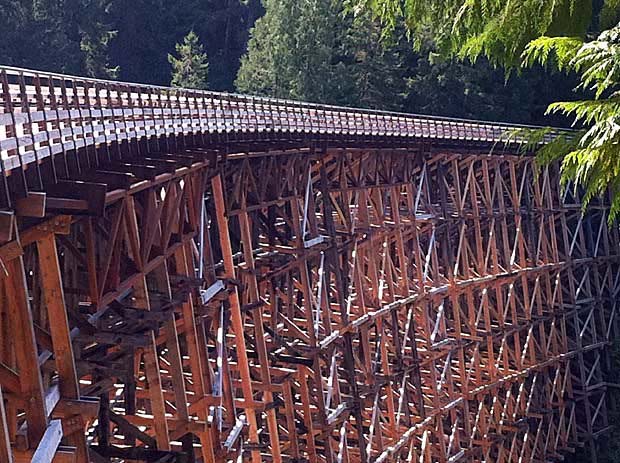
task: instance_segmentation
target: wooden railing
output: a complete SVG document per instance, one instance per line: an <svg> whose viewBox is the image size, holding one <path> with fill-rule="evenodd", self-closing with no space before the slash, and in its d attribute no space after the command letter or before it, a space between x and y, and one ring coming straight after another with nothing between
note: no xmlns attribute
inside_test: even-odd
<svg viewBox="0 0 620 463"><path fill-rule="evenodd" d="M374 138L431 139L450 141L457 143L475 142L494 143L506 140L515 129L528 127L495 123L356 109L269 98L90 79L0 66L0 163L4 173L55 154L68 152L88 146L132 140L154 136L202 134L276 134L285 133L303 136L349 136ZM549 131L548 138L555 136L556 131Z"/></svg>

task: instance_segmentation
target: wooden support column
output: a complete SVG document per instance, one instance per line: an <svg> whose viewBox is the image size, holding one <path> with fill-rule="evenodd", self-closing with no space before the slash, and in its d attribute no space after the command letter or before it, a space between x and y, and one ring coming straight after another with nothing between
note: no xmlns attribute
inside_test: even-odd
<svg viewBox="0 0 620 463"><path fill-rule="evenodd" d="M151 333L150 345L144 351L144 362L145 364L149 395L154 418L154 425L156 433L157 446L159 450L170 450L170 443L168 425L166 418L166 410L165 401L163 395L163 388L157 353L157 347L154 333Z"/></svg>
<svg viewBox="0 0 620 463"><path fill-rule="evenodd" d="M326 229L332 242L326 253L328 265L325 274L325 281L330 282L330 273L333 273L335 281L335 289L327 292L329 302L331 297L335 298L341 314L341 324L343 329L348 328L349 322L346 305L347 291L345 284L337 248L337 239L336 230L332 214L333 206L329 190L329 181L324 162L320 166L321 189L322 195ZM366 448L366 440L364 436L364 425L359 392L356 379L355 364L351 332L346 332L343 337L344 345L344 363L352 397L351 409L355 420L361 463L366 463L368 459Z"/></svg>
<svg viewBox="0 0 620 463"><path fill-rule="evenodd" d="M253 391L244 335L244 324L237 287L235 288L229 298L231 307L232 325L235 337L239 371L241 377L244 402L249 406L244 407L249 426L249 436L251 444L259 444L258 433L255 411L252 407L253 399ZM232 250L229 233L221 175L217 175L212 180L212 185L215 203L220 242L224 263L224 278L235 279L235 268L232 255ZM257 463L261 461L260 451L254 447L252 451L252 462Z"/></svg>
<svg viewBox="0 0 620 463"><path fill-rule="evenodd" d="M200 352L205 350L206 346L199 343L200 338L197 333L197 328L194 310L193 295L190 294L188 300L182 304L182 314L184 325L184 331L189 357L190 366L192 374L193 391L198 400L204 398L208 391L205 382L203 368L207 368L207 365L203 365L201 359L206 357L206 352ZM177 275L194 276L189 254L186 246L182 246L175 253L175 262ZM205 463L210 463L215 461L215 443L210 429L199 434L199 438L201 442L203 456ZM198 410L198 415L201 420L207 423L208 419L209 405L203 405Z"/></svg>
<svg viewBox="0 0 620 463"><path fill-rule="evenodd" d="M44 302L48 312L50 329L56 366L59 374L60 391L62 398L79 399L80 395L68 320L63 289L55 237L51 232L37 241L37 248L39 256L39 263L44 296ZM69 442L77 447L77 463L88 463L88 452L83 428L69 437Z"/></svg>
<svg viewBox="0 0 620 463"><path fill-rule="evenodd" d="M263 325L263 311L260 306L252 312L254 324L255 343L259 358L262 384L268 386L263 395L264 400L269 406L273 401L273 393L269 387L271 384L271 378ZM250 304L259 302L260 298L256 276L256 270L254 262L252 241L250 225L250 219L246 210L244 210L239 217L243 247L244 259L248 269L248 279L249 283L248 294L248 301ZM267 412L267 418L271 448L271 454L275 463L281 463L280 442L276 412L275 408L270 407Z"/></svg>
<svg viewBox="0 0 620 463"><path fill-rule="evenodd" d="M161 376L157 346L155 334L152 330L149 335L149 342L143 353L147 379L148 383L148 390L153 414L157 445L158 449L167 451L171 449L169 431L166 416L166 406L163 394L163 386ZM151 307L146 278L143 273L138 279L134 286L134 292L135 306L150 311ZM128 226L131 231L132 236L137 237L137 225L134 198L130 196L126 200L126 206L128 210Z"/></svg>
<svg viewBox="0 0 620 463"><path fill-rule="evenodd" d="M14 335L15 349L22 393L28 400L26 411L26 415L28 427L28 437L31 445L39 442L46 430L48 422L43 385L40 370L38 366L38 351L34 331L34 325L26 282L23 258L19 256L6 264L9 282L6 286L9 300L14 308L11 312L12 326Z"/></svg>
<svg viewBox="0 0 620 463"><path fill-rule="evenodd" d="M54 420L50 422L48 427L32 457L32 462L43 463L53 463L57 450L63 437L63 430L60 420Z"/></svg>

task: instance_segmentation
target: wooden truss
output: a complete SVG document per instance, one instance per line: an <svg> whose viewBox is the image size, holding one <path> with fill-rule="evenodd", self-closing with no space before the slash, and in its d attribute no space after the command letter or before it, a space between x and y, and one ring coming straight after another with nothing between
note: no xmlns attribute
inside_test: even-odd
<svg viewBox="0 0 620 463"><path fill-rule="evenodd" d="M3 124L4 212L0 213L0 462L223 462L227 461L336 463L381 462L557 462L583 444L588 445L595 462L598 438L612 426L607 417L609 389L614 387L610 346L618 330L617 304L620 287L619 229L607 226L607 201L598 199L584 215L578 191L559 188L557 167L538 169L531 156L517 155L515 147L489 155L490 146L467 139L446 144L444 139L395 141L370 133L349 138L343 133L306 135L285 131L240 133L234 122L252 114L265 124L266 99L250 112L217 112L219 120L231 118L231 131L204 130L204 119L191 126L199 133L127 135L138 125L124 111L132 100L96 81L84 81L81 95L49 80L48 92L37 74L30 94L2 73L5 82ZM55 103L81 107L75 114L55 107L58 118L76 118L76 124L49 120L13 108L26 97L39 110ZM98 105L102 94L121 101L106 112L84 114L85 100L97 83ZM81 129L100 117L108 138L91 146ZM20 163L31 152L43 158ZM359 112L361 126L373 114ZM54 91L75 97L55 100Z"/></svg>

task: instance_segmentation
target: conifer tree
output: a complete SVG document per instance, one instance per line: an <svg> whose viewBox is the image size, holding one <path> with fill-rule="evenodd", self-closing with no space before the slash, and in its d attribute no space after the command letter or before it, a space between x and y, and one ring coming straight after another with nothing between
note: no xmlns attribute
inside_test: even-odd
<svg viewBox="0 0 620 463"><path fill-rule="evenodd" d="M236 84L238 90L247 93L327 103L386 109L401 109L402 96L406 83L402 75L403 58L399 55L398 51L411 52L406 48L399 48L399 43L380 42L380 30L369 16L355 18L344 13L342 0L311 0L300 2L293 0L264 0L266 14L257 21L252 31L246 55L242 58Z"/></svg>
<svg viewBox="0 0 620 463"><path fill-rule="evenodd" d="M117 33L113 28L109 22L109 10L112 6L113 0L81 0L84 4L81 11L78 29L80 39L79 46L82 53L82 67L88 76L98 78L109 78L114 79L118 77L120 67L111 65L108 53L110 41L116 37Z"/></svg>
<svg viewBox="0 0 620 463"><path fill-rule="evenodd" d="M118 69L109 65L108 50L109 41L114 37L114 31L109 19L109 12L114 0L43 0L31 1L9 0L0 3L0 30L2 30L2 40L0 44L0 63L60 72L108 78L113 77Z"/></svg>
<svg viewBox="0 0 620 463"><path fill-rule="evenodd" d="M499 119L512 122L542 122L546 103L572 95L571 81L559 75L549 80L547 85L542 85L542 69L531 70L522 76L513 73L507 81L502 70L496 69L484 58L473 63L461 63L443 59L433 52L432 37L420 36L424 45L415 51L401 26L388 34L382 31L381 24L365 9L354 15L344 9L345 0L264 0L266 12L252 30L247 54L243 57L236 82L238 92L367 108L482 119Z"/></svg>
<svg viewBox="0 0 620 463"><path fill-rule="evenodd" d="M317 102L332 101L340 86L335 69L335 51L339 23L337 3L330 0L311 0L300 2L296 0L264 0L264 6L266 11L264 16L258 20L252 30L247 53L241 60L241 65L236 82L237 89L243 92L287 98L301 99Z"/></svg>
<svg viewBox="0 0 620 463"><path fill-rule="evenodd" d="M202 44L200 44L197 34L192 29L184 38L183 43L178 43L175 48L178 56L168 54L168 59L172 67L172 76L171 85L177 87L199 89L207 89L208 65L208 60Z"/></svg>

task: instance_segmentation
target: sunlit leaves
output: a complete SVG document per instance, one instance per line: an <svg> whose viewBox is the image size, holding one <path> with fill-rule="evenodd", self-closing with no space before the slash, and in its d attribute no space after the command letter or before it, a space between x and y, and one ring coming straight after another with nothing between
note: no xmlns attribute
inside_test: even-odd
<svg viewBox="0 0 620 463"><path fill-rule="evenodd" d="M519 66L521 54L530 41L542 35L555 36L566 35L583 37L589 25L592 14L592 0L404 0L347 0L353 11L371 10L383 23L388 30L393 29L403 21L415 41L423 32L430 31L440 51L445 53L474 61L483 55L490 59L493 63L511 67Z"/></svg>
<svg viewBox="0 0 620 463"><path fill-rule="evenodd" d="M529 65L534 62L546 64L554 56L557 66L561 69L578 73L581 79L580 87L593 91L596 97L592 100L554 103L549 106L547 113L559 113L572 118L575 126L586 128L576 138L575 146L560 146L550 145L544 148L539 155L542 162L551 162L562 158L562 179L564 184L571 182L584 189L584 206L593 198L603 194L609 189L612 194L612 205L609 220L613 221L620 211L620 106L620 95L616 89L620 80L620 29L615 27L600 34L597 39L580 45L578 40L571 38L554 38L542 37L529 44L524 53L525 64Z"/></svg>
<svg viewBox="0 0 620 463"><path fill-rule="evenodd" d="M561 70L567 70L576 53L583 44L583 40L575 37L551 37L543 36L530 42L526 47L522 55L524 66L530 67L536 64L548 64L551 58L555 58L554 64Z"/></svg>
<svg viewBox="0 0 620 463"><path fill-rule="evenodd" d="M195 32L192 29L184 38L183 43L177 44L175 48L177 55L168 54L168 60L172 67L172 76L171 85L175 87L202 89L207 89L208 65L208 60L204 48Z"/></svg>

